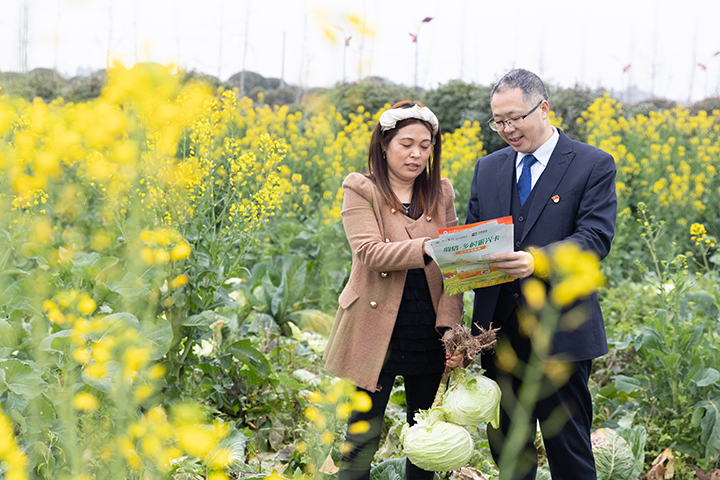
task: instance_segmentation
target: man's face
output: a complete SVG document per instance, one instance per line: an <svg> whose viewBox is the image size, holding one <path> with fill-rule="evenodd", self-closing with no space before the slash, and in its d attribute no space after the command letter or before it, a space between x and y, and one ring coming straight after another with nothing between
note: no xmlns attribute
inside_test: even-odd
<svg viewBox="0 0 720 480"><path fill-rule="evenodd" d="M514 88L495 93L491 100L491 108L495 122L510 121L510 125L504 124L504 129L499 129L498 133L515 151L523 153L532 153L552 136L552 128L548 122L549 105L544 99L537 109L523 119L522 117L532 110L537 103L533 104L527 103L523 98L523 94L521 88Z"/></svg>

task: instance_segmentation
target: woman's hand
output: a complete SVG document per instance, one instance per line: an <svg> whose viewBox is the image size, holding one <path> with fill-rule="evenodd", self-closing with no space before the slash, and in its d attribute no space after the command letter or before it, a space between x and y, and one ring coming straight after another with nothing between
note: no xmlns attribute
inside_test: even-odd
<svg viewBox="0 0 720 480"><path fill-rule="evenodd" d="M427 242L426 240L423 244L423 253L428 256L432 257L431 253L430 253L428 245L427 247Z"/></svg>
<svg viewBox="0 0 720 480"><path fill-rule="evenodd" d="M463 362L465 355L461 354L452 355L446 351L446 360L445 364L447 367L454 368L459 366L463 366ZM447 330L444 335L444 340L449 338L453 335L452 330Z"/></svg>
<svg viewBox="0 0 720 480"><path fill-rule="evenodd" d="M445 364L447 367L454 368L459 366L463 366L463 363L464 355L461 354L455 355L446 354L446 360Z"/></svg>

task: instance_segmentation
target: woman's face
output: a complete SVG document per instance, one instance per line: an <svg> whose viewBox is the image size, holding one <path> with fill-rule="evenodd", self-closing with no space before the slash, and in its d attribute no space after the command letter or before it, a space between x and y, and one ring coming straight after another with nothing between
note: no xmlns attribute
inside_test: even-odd
<svg viewBox="0 0 720 480"><path fill-rule="evenodd" d="M392 185L412 184L417 176L426 168L432 149L432 136L430 131L424 124L414 123L401 128L392 139L385 151L388 168L388 177Z"/></svg>

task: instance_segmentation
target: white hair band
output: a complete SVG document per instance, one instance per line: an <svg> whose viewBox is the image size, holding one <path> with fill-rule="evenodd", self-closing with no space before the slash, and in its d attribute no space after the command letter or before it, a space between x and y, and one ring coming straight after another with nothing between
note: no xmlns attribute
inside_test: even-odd
<svg viewBox="0 0 720 480"><path fill-rule="evenodd" d="M391 108L382 113L379 119L382 132L395 128L397 123L398 122L406 119L413 118L419 119L428 122L432 127L433 138L438 133L439 129L439 123L437 118L433 112L428 108L415 104L410 108Z"/></svg>

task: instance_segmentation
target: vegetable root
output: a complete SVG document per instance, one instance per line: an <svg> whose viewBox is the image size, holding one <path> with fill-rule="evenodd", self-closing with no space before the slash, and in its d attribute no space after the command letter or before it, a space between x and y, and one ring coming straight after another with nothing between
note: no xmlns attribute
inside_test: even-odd
<svg viewBox="0 0 720 480"><path fill-rule="evenodd" d="M484 351L488 351L492 349L496 342L496 333L500 328L493 329L491 324L489 329L485 329L475 324L479 329L480 333L474 336L469 329L463 325L458 325L445 332L443 339L446 353L452 356L463 354L467 359L471 361L479 354ZM452 368L446 366L441 379L432 407L436 407L440 405L445 392Z"/></svg>

